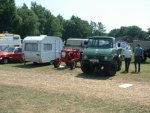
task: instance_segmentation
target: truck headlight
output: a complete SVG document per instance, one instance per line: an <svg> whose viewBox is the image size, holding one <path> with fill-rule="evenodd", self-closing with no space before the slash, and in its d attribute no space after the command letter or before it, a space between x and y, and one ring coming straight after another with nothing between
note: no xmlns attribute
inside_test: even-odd
<svg viewBox="0 0 150 113"><path fill-rule="evenodd" d="M87 58L86 54L83 58L83 59L87 59Z"/></svg>
<svg viewBox="0 0 150 113"><path fill-rule="evenodd" d="M108 60L108 57L106 56L105 55L104 60Z"/></svg>

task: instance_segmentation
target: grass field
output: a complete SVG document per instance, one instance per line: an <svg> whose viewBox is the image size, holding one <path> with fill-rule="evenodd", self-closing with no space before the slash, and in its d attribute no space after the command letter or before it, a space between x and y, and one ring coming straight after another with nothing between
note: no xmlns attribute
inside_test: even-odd
<svg viewBox="0 0 150 113"><path fill-rule="evenodd" d="M99 74L87 75L83 74L79 67L74 70L69 70L68 68L64 67L56 69L51 65L46 64L42 65L34 65L30 63L26 65L20 64L19 63L13 64L0 65L0 113L150 113L150 67L150 61L146 62L148 63L142 64L141 69L142 67L141 73L134 73L134 66L132 63L130 67L129 73L124 73L124 63L122 66L122 70L114 76L110 77ZM134 85L126 89L118 87L120 85L124 83L129 83Z"/></svg>

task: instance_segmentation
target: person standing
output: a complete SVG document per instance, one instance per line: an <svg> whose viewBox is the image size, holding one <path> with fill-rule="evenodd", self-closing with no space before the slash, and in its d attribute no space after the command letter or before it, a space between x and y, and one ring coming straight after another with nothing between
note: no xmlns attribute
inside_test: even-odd
<svg viewBox="0 0 150 113"><path fill-rule="evenodd" d="M130 48L128 47L126 47L124 51L125 59L125 72L127 72L128 73L131 60L132 56L132 52Z"/></svg>
<svg viewBox="0 0 150 113"><path fill-rule="evenodd" d="M140 72L141 68L141 61L143 57L143 50L140 45L141 44L137 44L137 47L135 47L134 52L134 58L135 62L134 60L135 68L135 72Z"/></svg>

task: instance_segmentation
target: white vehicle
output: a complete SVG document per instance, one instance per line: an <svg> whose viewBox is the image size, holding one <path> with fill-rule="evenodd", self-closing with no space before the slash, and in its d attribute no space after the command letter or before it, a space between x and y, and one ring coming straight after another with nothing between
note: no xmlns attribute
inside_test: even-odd
<svg viewBox="0 0 150 113"><path fill-rule="evenodd" d="M29 36L25 38L24 37L23 44L23 48L22 46L23 54L24 61L30 61L34 63L47 63L52 61L56 59L57 58L59 58L61 54L61 50L62 50L64 45L61 38L53 36L40 35L42 36Z"/></svg>
<svg viewBox="0 0 150 113"><path fill-rule="evenodd" d="M21 47L21 40L20 35L5 33L4 34L0 34L0 50L2 50L7 47Z"/></svg>
<svg viewBox="0 0 150 113"><path fill-rule="evenodd" d="M84 47L86 42L88 41L88 39L84 39L76 38L69 38L68 40L67 38L66 46L77 47Z"/></svg>

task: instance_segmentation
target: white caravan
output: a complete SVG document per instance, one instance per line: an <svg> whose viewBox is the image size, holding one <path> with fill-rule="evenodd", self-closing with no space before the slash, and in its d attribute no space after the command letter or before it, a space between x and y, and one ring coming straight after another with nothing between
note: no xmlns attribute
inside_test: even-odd
<svg viewBox="0 0 150 113"><path fill-rule="evenodd" d="M3 33L5 34L0 34L0 50L2 50L6 47L15 47L13 46L21 47L21 40L20 35L15 34Z"/></svg>
<svg viewBox="0 0 150 113"><path fill-rule="evenodd" d="M23 43L23 57L25 61L30 61L36 63L45 63L50 62L60 57L61 51L62 50L64 45L61 38L53 36L50 36L43 35L39 36L26 36L28 37L24 38Z"/></svg>

